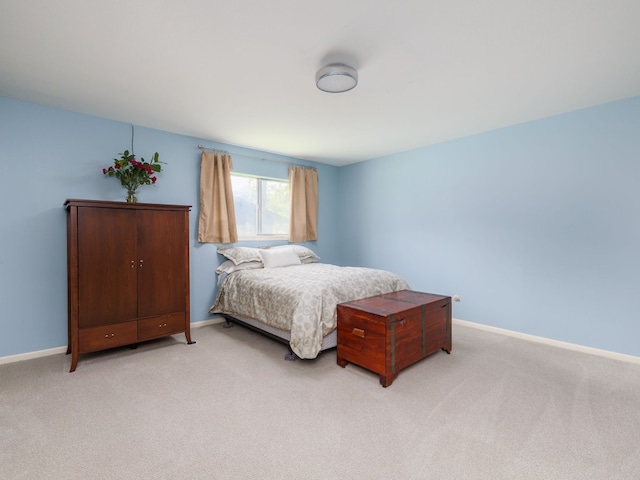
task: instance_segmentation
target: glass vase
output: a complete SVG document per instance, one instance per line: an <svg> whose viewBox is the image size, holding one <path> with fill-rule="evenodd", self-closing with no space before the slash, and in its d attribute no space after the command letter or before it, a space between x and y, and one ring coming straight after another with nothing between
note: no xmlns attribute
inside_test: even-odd
<svg viewBox="0 0 640 480"><path fill-rule="evenodd" d="M127 195L126 200L127 203L137 203L138 201L136 194L136 190L134 189L132 189L127 191Z"/></svg>

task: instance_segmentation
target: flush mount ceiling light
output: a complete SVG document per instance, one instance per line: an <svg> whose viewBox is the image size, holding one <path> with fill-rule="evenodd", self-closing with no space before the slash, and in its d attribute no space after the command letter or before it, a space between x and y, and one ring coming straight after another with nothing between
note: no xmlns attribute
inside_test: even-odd
<svg viewBox="0 0 640 480"><path fill-rule="evenodd" d="M342 64L330 64L320 69L316 74L316 85L320 90L331 93L340 93L348 91L354 88L358 82L358 75L356 70L349 66Z"/></svg>

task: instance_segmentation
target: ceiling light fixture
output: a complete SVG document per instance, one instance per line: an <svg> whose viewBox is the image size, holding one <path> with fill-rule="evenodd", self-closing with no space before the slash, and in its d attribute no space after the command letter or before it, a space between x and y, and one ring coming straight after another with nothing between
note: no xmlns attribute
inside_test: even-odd
<svg viewBox="0 0 640 480"><path fill-rule="evenodd" d="M348 91L354 88L358 82L358 72L353 68L343 64L330 64L320 69L316 74L316 85L320 90L331 93L340 93Z"/></svg>

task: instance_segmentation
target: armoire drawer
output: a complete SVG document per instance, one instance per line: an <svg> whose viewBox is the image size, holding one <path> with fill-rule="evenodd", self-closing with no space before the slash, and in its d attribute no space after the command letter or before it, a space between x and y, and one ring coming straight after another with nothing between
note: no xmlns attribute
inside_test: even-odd
<svg viewBox="0 0 640 480"><path fill-rule="evenodd" d="M180 312L171 314L154 317L145 318L138 321L138 339L141 341L152 339L174 334L185 332L185 312Z"/></svg>
<svg viewBox="0 0 640 480"><path fill-rule="evenodd" d="M86 353L114 347L137 343L137 321L132 321L123 323L79 329L79 353Z"/></svg>

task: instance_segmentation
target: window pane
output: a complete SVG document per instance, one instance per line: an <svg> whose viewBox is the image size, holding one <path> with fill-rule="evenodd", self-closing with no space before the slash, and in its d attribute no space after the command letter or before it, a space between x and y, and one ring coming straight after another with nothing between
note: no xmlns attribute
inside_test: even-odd
<svg viewBox="0 0 640 480"><path fill-rule="evenodd" d="M261 234L270 235L281 234L288 235L290 210L289 197L289 186L287 182L275 181L262 179L262 200L261 204L262 212L262 223Z"/></svg>
<svg viewBox="0 0 640 480"><path fill-rule="evenodd" d="M290 210L289 183L285 180L274 180L256 177L251 177L231 174L231 178L234 197L237 227L239 237L254 237L262 235L288 235Z"/></svg>
<svg viewBox="0 0 640 480"><path fill-rule="evenodd" d="M254 178L232 175L231 178L234 197L237 231L239 236L254 236L258 234L257 227L257 191L258 179Z"/></svg>

